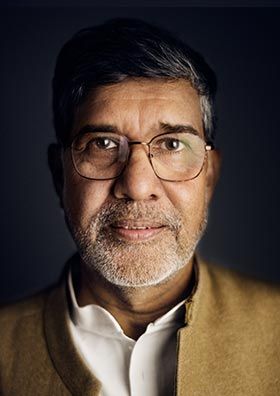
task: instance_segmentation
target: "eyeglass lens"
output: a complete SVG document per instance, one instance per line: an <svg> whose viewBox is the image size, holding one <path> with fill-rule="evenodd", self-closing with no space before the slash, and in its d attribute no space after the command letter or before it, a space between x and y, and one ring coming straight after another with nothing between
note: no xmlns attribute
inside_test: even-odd
<svg viewBox="0 0 280 396"><path fill-rule="evenodd" d="M119 176L125 167L129 157L131 144L126 137L114 133L98 132L89 132L76 137L73 142L71 147L73 163L77 171L81 176L92 179L102 180L111 179ZM177 133L163 134L155 137L147 144L150 147L149 152L150 161L157 176L162 179L172 181L189 180L197 176L201 170L203 165L205 154L205 142L198 136L188 132L184 133Z"/></svg>

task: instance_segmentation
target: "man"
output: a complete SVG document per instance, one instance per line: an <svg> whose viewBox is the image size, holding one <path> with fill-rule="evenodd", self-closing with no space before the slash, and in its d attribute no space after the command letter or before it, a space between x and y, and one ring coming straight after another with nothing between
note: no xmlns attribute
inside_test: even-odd
<svg viewBox="0 0 280 396"><path fill-rule="evenodd" d="M214 74L201 56L166 32L136 20L112 20L100 26L79 31L63 48L58 57L53 82L53 99L54 121L58 143L49 146L49 162L55 186L68 227L77 246L77 254L69 260L59 284L37 296L1 309L1 390L3 395L142 395L253 395L272 396L280 394L280 354L278 309L280 300L279 289L203 262L194 253L206 225L208 208L219 172L219 156L214 147L214 118L213 103L216 86Z"/></svg>

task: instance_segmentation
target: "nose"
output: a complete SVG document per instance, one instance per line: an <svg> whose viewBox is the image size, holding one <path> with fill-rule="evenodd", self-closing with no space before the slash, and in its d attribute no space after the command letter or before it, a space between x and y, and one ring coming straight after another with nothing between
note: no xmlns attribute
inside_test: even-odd
<svg viewBox="0 0 280 396"><path fill-rule="evenodd" d="M130 156L127 164L123 172L116 180L114 186L114 196L119 199L124 198L135 201L150 200L158 200L162 194L162 184L160 179L155 174L147 154L149 149L143 145L136 145L131 148Z"/></svg>

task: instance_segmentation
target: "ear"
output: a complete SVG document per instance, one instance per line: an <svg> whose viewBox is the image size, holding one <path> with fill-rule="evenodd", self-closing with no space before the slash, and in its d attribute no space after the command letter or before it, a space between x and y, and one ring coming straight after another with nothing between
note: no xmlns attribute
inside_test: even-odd
<svg viewBox="0 0 280 396"><path fill-rule="evenodd" d="M206 189L207 197L206 195L207 203L208 204L209 204L213 195L220 173L221 161L221 154L219 150L215 149L208 152L207 157L207 161L206 182Z"/></svg>
<svg viewBox="0 0 280 396"><path fill-rule="evenodd" d="M55 189L56 192L59 198L60 206L62 209L63 207L63 187L64 181L63 170L62 157L62 153L63 147L59 144L53 143L49 145L48 150L48 163L52 176L53 182Z"/></svg>

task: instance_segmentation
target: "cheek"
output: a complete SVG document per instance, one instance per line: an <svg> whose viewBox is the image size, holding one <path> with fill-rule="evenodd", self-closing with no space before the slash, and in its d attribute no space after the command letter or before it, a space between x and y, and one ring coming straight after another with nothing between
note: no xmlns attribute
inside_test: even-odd
<svg viewBox="0 0 280 396"><path fill-rule="evenodd" d="M97 181L85 179L70 171L65 175L63 194L63 200L66 214L71 217L71 221L83 228L87 226L92 217L97 214L97 213L108 198L110 194L111 186L111 181Z"/></svg>
<svg viewBox="0 0 280 396"><path fill-rule="evenodd" d="M204 213L205 205L205 200L206 192L204 179L202 174L198 178L186 182L176 183L166 187L165 191L168 197L172 204L189 223L199 223Z"/></svg>

